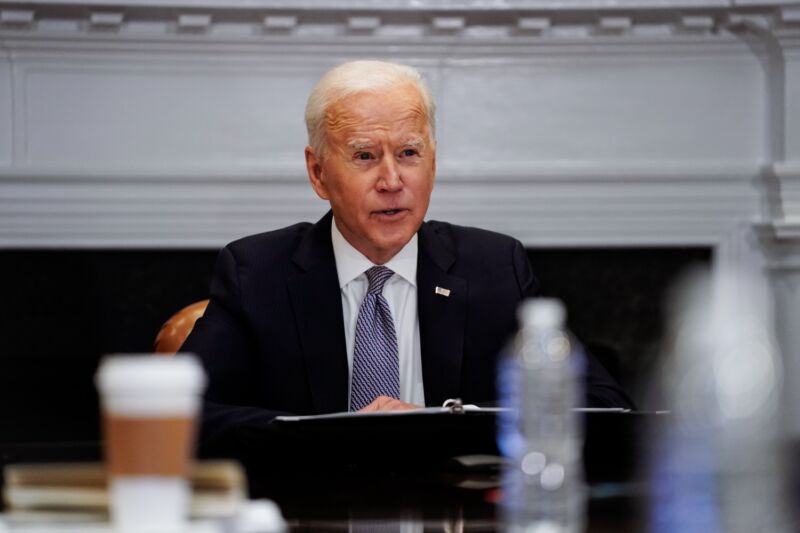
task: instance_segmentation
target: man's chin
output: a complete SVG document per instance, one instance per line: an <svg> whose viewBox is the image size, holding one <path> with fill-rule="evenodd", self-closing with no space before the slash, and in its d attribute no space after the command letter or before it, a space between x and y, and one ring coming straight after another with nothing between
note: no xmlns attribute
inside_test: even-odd
<svg viewBox="0 0 800 533"><path fill-rule="evenodd" d="M404 233L387 238L385 235L381 238L372 241L375 252L375 256L381 258L378 264L383 264L393 257L410 241L414 234L414 232L404 232ZM375 261L375 257L370 257L371 260Z"/></svg>

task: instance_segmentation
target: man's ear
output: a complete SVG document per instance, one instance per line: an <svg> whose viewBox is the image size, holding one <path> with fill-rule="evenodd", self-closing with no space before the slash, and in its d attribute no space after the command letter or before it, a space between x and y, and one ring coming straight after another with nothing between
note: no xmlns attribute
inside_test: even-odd
<svg viewBox="0 0 800 533"><path fill-rule="evenodd" d="M321 162L311 146L307 146L305 149L305 157L308 176L312 187L316 193L321 199L326 200L330 199L324 178Z"/></svg>
<svg viewBox="0 0 800 533"><path fill-rule="evenodd" d="M432 167L434 178L436 174L436 153L437 155L436 147L436 143L434 140L433 149L433 161L432 163L433 167Z"/></svg>

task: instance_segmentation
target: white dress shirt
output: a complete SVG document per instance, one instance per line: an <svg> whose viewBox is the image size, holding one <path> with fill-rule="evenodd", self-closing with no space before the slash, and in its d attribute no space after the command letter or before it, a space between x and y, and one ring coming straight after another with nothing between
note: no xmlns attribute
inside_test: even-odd
<svg viewBox="0 0 800 533"><path fill-rule="evenodd" d="M418 246L416 233L409 242L389 261L383 265L395 272L385 283L382 293L387 301L394 320L398 343L400 400L418 405L425 406L422 375L421 354L418 316L416 279ZM355 330L359 310L368 288L368 281L365 272L375 265L348 242L339 231L334 220L331 225L331 235L339 283L341 292L348 365L348 399L352 377Z"/></svg>

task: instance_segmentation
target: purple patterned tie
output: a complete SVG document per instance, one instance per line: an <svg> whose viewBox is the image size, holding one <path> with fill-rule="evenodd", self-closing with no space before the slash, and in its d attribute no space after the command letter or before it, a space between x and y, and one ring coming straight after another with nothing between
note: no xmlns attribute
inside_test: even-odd
<svg viewBox="0 0 800 533"><path fill-rule="evenodd" d="M366 271L369 287L360 308L355 329L355 335L350 405L350 411L356 411L369 404L379 395L385 395L399 399L399 371L397 338L392 315L387 301L381 293L385 283L394 273L384 266L375 266Z"/></svg>

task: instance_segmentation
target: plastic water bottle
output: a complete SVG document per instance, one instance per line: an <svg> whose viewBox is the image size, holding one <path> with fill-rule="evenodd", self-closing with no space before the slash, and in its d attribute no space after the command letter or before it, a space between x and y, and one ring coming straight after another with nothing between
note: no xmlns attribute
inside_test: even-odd
<svg viewBox="0 0 800 533"><path fill-rule="evenodd" d="M655 454L650 470L650 532L715 533L785 532L797 531L790 518L791 500L786 486L783 442L780 435L782 420L782 359L765 309L770 309L769 294L759 290L757 273L721 270L712 276L698 273L685 281L676 296L664 366L659 373L666 402L672 412L653 433L651 447Z"/></svg>
<svg viewBox="0 0 800 533"><path fill-rule="evenodd" d="M502 406L511 408L501 416L498 431L498 446L509 461L503 473L503 496L501 506L506 530L511 532L562 533L584 532L586 490L583 482L582 447L583 442L580 415L574 410L582 396L580 373L582 363L564 326L565 312L563 304L556 299L531 299L522 304L519 313L521 327L499 369L498 378Z"/></svg>

